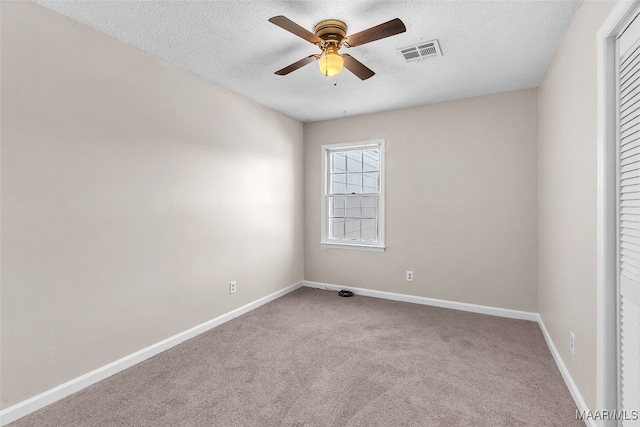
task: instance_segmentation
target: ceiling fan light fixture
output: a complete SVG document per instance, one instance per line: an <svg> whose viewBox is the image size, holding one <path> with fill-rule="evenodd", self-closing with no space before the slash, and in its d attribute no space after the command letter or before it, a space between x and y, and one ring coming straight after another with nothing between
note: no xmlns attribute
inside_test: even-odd
<svg viewBox="0 0 640 427"><path fill-rule="evenodd" d="M325 52L318 61L320 70L324 76L334 76L340 73L343 69L344 65L344 61L342 57L338 52L337 47L330 46L326 48Z"/></svg>
<svg viewBox="0 0 640 427"><path fill-rule="evenodd" d="M363 81L372 77L375 73L359 61L349 54L339 54L338 50L344 47L349 48L359 46L405 32L406 28L403 22L397 18L359 32L350 36L346 36L348 26L342 21L332 19L322 21L315 26L315 34L309 31L282 15L278 15L269 19L270 22L295 35L315 45L321 49L321 54L310 55L274 73L278 76L286 75L316 60L318 61L320 71L326 76L334 76L334 86L336 82L335 76L341 72L344 67Z"/></svg>

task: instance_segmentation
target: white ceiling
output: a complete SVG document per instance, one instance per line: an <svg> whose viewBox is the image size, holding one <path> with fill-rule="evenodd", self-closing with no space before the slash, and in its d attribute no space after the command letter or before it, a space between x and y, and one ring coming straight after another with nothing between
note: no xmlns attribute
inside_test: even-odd
<svg viewBox="0 0 640 427"><path fill-rule="evenodd" d="M36 0L41 4L264 105L302 122L316 121L535 87L539 85L578 7L582 0L525 1L521 0L501 1L292 1L288 0L260 1L50 1ZM283 15L311 31L317 22L327 19L340 19L348 25L349 35L397 17L405 23L407 32L392 37L341 51L350 54L377 73L363 82L346 70L338 75L338 84L334 88L332 78L323 76L314 62L286 76L276 76L273 72L320 50L316 46L268 22L269 17ZM407 64L398 49L433 39L439 40L443 56Z"/></svg>

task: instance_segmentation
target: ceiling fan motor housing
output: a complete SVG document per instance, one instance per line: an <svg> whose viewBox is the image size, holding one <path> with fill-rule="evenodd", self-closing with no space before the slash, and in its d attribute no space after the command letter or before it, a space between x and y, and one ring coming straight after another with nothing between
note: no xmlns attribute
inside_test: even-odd
<svg viewBox="0 0 640 427"><path fill-rule="evenodd" d="M314 30L316 36L322 39L326 42L333 44L333 43L338 44L345 38L347 31L347 26L344 22L337 20L330 19L322 21L316 25Z"/></svg>

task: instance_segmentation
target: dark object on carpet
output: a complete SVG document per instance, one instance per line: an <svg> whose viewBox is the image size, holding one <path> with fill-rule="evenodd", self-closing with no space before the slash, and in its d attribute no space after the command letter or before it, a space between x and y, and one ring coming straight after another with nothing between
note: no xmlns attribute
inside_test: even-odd
<svg viewBox="0 0 640 427"><path fill-rule="evenodd" d="M347 290L342 290L337 294L341 297L351 297L355 294L351 291Z"/></svg>
<svg viewBox="0 0 640 427"><path fill-rule="evenodd" d="M12 427L33 426L333 426L585 426L576 417L576 407L536 323L401 302L365 297L336 300L333 292L302 288L276 300L12 423Z"/></svg>

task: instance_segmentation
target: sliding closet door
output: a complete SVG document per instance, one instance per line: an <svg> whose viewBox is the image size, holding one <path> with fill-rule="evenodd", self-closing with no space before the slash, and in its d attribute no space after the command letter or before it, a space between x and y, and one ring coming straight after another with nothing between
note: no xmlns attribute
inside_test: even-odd
<svg viewBox="0 0 640 427"><path fill-rule="evenodd" d="M619 327L619 397L620 409L627 411L640 410L640 18L637 13L618 39L619 76L618 125L618 218L618 305ZM622 425L638 425L638 420L623 420Z"/></svg>

